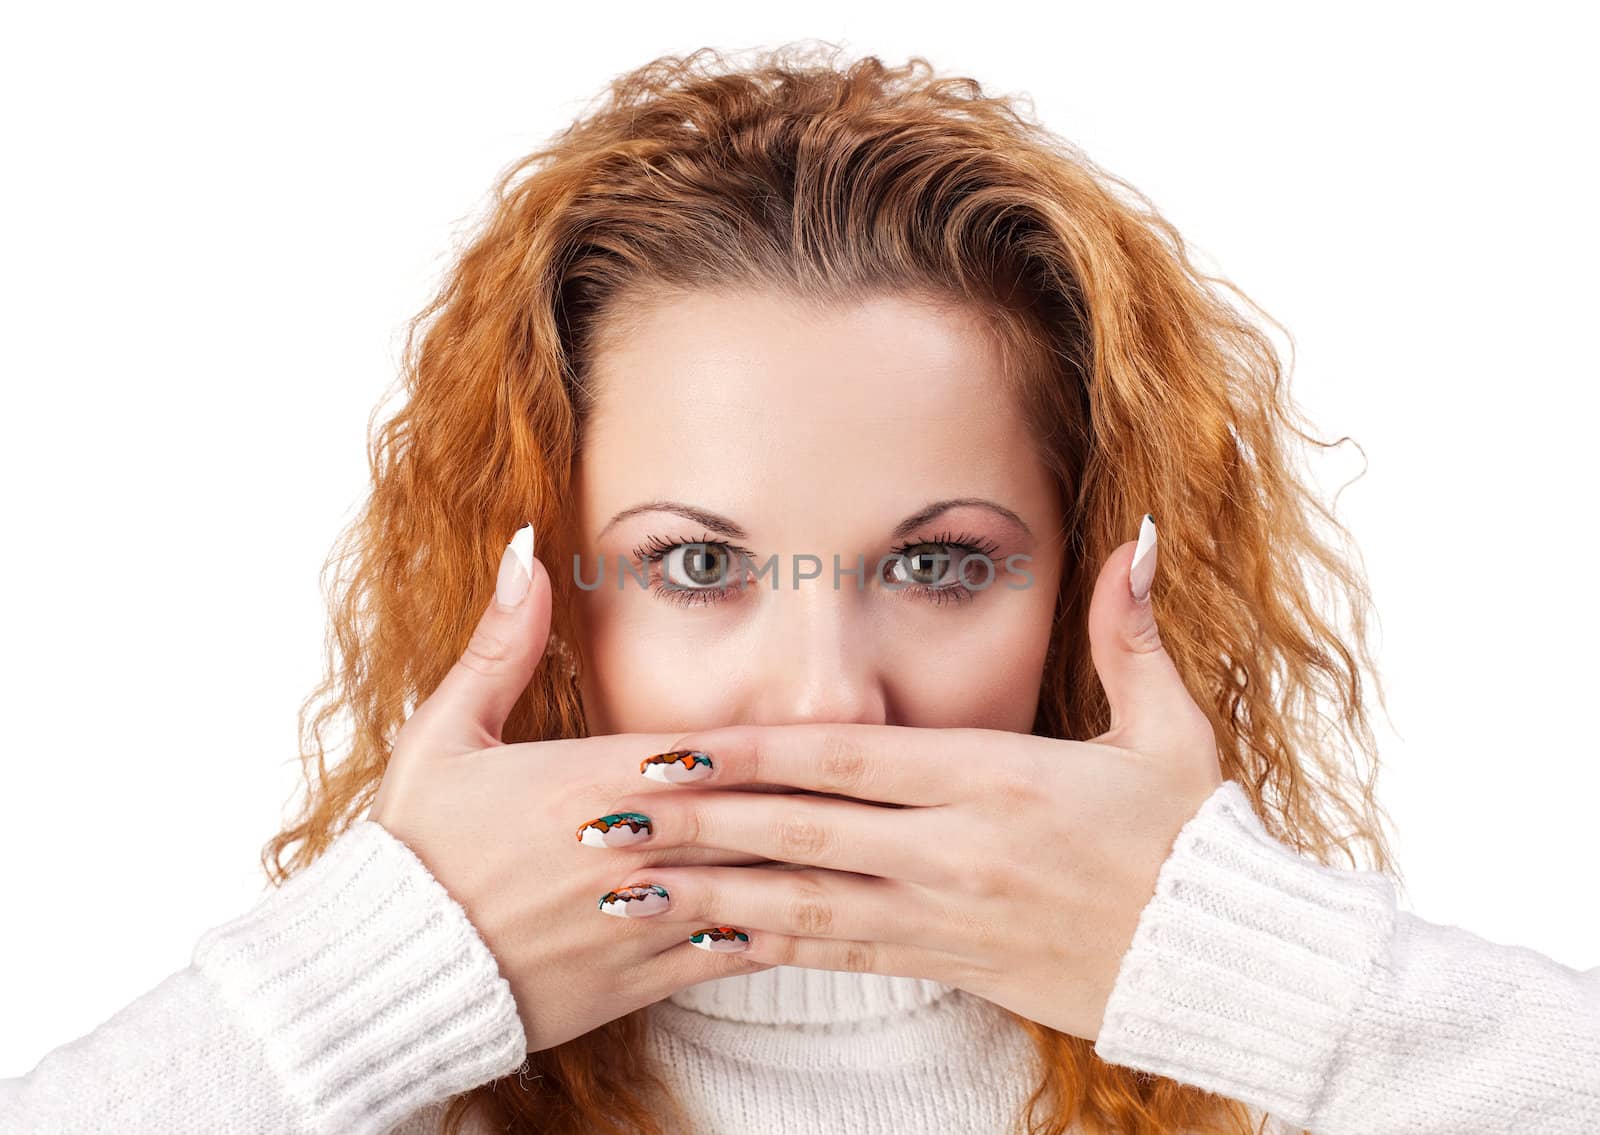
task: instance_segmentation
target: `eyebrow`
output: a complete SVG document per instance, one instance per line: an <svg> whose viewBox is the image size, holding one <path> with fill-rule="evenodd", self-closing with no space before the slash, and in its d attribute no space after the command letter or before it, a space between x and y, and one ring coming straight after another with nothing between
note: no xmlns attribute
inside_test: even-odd
<svg viewBox="0 0 1600 1135"><path fill-rule="evenodd" d="M660 511L677 514L721 535L734 539L744 540L749 538L748 532L735 522L710 511L673 501L657 500L636 505L618 512L600 531L598 536L602 536L618 523L640 513Z"/></svg>
<svg viewBox="0 0 1600 1135"><path fill-rule="evenodd" d="M658 500L639 504L620 511L602 528L598 536L602 536L618 523L640 513L660 511L677 514L698 524L719 535L732 539L746 540L750 537L744 528L732 520L710 511L674 501ZM900 522L893 531L892 538L901 539L947 512L960 507L974 507L986 509L1017 525L1027 537L1032 538L1031 528L1014 511L986 498L965 497L945 499L931 503Z"/></svg>

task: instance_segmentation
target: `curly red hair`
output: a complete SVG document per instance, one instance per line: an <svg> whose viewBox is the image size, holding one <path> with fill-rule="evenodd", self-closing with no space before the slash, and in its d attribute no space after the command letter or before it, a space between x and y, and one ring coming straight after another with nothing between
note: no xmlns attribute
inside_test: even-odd
<svg viewBox="0 0 1600 1135"><path fill-rule="evenodd" d="M1316 530L1316 517L1348 536L1292 469L1286 434L1319 443L1297 427L1273 341L1221 292L1239 289L1196 271L1178 234L1143 197L971 78L938 76L921 56L894 68L871 56L842 64L836 46L789 44L742 62L711 49L660 58L625 75L546 147L514 163L497 181L492 209L406 337L403 378L409 399L371 439L372 495L329 561L349 566L331 591L327 675L300 710L306 792L298 814L262 852L274 883L308 864L371 803L397 728L461 653L486 599L507 534L532 519L550 563L570 557L569 484L588 406L584 375L598 336L625 327L628 291L738 286L780 289L798 303L833 303L873 293L916 293L982 316L1004 350L1006 378L1063 493L1068 553L1035 733L1083 739L1107 729L1109 714L1089 654L1084 622L1096 569L1148 510L1161 518L1162 583L1154 597L1165 646L1215 727L1225 775L1245 786L1269 830L1300 853L1397 874L1372 789L1378 761L1362 698L1368 594L1356 568ZM644 1009L530 1058L526 1073L483 1085L452 1103L445 1126L454 1132L473 1107L512 1133L661 1132L660 1108L675 1106L643 1054ZM1244 1104L1099 1060L1090 1042L1016 1018L1037 1045L1038 1085L1016 1125L1032 1135L1078 1132L1251 1132ZM503 730L506 742L586 735L574 688L542 664ZM337 714L353 722L344 758L330 764L322 731ZM555 579L554 630L573 643L570 583ZM1336 597L1350 604L1353 649L1326 613Z"/></svg>

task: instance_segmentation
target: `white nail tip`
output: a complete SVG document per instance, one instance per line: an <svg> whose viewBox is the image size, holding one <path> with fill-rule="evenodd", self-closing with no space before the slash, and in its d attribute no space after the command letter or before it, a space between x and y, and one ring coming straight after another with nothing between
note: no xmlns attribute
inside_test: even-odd
<svg viewBox="0 0 1600 1135"><path fill-rule="evenodd" d="M1141 600L1147 596L1155 573L1157 533L1151 516L1147 513L1141 523L1137 544L1130 570L1130 589L1134 598Z"/></svg>
<svg viewBox="0 0 1600 1135"><path fill-rule="evenodd" d="M714 939L707 935L703 935L700 940L696 941L691 938L691 944L703 950L710 952L740 952L747 949L749 945L748 941L744 940Z"/></svg>
<svg viewBox="0 0 1600 1135"><path fill-rule="evenodd" d="M646 831L635 832L631 828L619 825L605 832L595 826L584 829L580 842L587 846L612 848L626 846L648 839L650 833Z"/></svg>
<svg viewBox="0 0 1600 1135"><path fill-rule="evenodd" d="M600 904L599 909L605 914L626 918L647 917L665 911L670 905L669 899L656 892L652 891L641 896L625 900L621 899L611 902Z"/></svg>
<svg viewBox="0 0 1600 1135"><path fill-rule="evenodd" d="M643 774L645 778L666 783L684 783L706 779L711 775L711 769L702 764L698 764L687 770L676 762L661 762L647 765Z"/></svg>
<svg viewBox="0 0 1600 1135"><path fill-rule="evenodd" d="M510 547L528 577L532 579L532 567L535 545L534 529L531 523L526 524L515 533L510 542Z"/></svg>

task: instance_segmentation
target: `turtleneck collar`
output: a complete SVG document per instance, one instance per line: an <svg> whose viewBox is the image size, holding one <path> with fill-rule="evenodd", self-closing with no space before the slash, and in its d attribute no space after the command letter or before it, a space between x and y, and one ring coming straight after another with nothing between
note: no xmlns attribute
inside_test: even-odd
<svg viewBox="0 0 1600 1135"><path fill-rule="evenodd" d="M777 965L769 969L715 979L684 988L668 997L677 1006L714 1018L765 1024L828 1024L890 1016L924 1007L952 992L954 987L927 979Z"/></svg>

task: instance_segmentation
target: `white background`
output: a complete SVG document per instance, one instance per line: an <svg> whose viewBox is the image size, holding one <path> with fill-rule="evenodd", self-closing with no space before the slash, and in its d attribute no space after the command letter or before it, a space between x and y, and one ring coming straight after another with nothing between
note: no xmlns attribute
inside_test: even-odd
<svg viewBox="0 0 1600 1135"><path fill-rule="evenodd" d="M365 491L367 417L396 373L400 328L428 296L496 173L564 125L611 76L663 53L818 37L895 62L917 53L996 92L1028 92L1038 117L1158 204L1212 266L1287 325L1296 340L1291 390L1323 438L1353 436L1365 475L1342 491L1382 619L1376 644L1392 719L1374 710L1412 906L1430 919L1533 948L1579 969L1600 964L1600 924L1593 901L1598 747L1591 732L1600 605L1590 587L1595 487L1597 244L1592 37L1568 22L1580 6L1061 4L944 12L922 5L13 5L0 32L3 483L8 553L1 560L6 729L0 785L0 1075L19 1074L187 962L195 938L261 892L257 854L297 785L295 710L321 673L324 622L318 570ZM1320 459L1328 494L1362 472L1353 445Z"/></svg>

